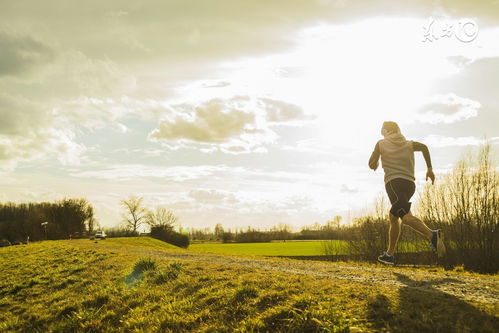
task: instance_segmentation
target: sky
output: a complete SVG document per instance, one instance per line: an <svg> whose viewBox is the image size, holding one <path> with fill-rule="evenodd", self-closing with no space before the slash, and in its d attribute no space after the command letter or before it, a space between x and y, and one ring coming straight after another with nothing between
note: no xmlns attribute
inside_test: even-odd
<svg viewBox="0 0 499 333"><path fill-rule="evenodd" d="M386 119L398 122L406 138L428 144L437 178L452 169L457 160L486 141L496 150L499 144L499 1L454 1L204 0L87 1L83 2L0 0L0 202L36 202L83 196L94 206L97 220L104 227L117 226L122 219L120 201L132 195L141 196L148 207L166 207L176 214L182 227L205 228L221 223L227 228L247 227L268 228L282 222L297 228L343 215L345 222L372 207L375 199L384 195L383 173L370 170L366 163L380 135L380 127ZM426 168L422 156L416 156L416 185L423 189Z"/></svg>

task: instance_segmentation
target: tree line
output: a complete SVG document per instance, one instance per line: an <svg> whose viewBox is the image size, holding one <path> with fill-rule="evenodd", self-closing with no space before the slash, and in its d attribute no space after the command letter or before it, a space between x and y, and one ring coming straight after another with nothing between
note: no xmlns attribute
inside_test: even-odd
<svg viewBox="0 0 499 333"><path fill-rule="evenodd" d="M93 206L84 198L66 198L55 202L27 203L0 203L0 238L14 244L32 241L64 239L86 237L93 234L98 224L94 216ZM142 197L130 196L129 198L120 201L123 211L123 220L120 226L107 229L108 237L117 236L139 236L139 226L146 224L150 227L150 235L178 246L187 247L189 243L189 237L173 229L178 221L178 217L164 207L158 207L154 210L149 209L144 206Z"/></svg>
<svg viewBox="0 0 499 333"><path fill-rule="evenodd" d="M341 216L335 216L332 220L328 220L324 224L316 223L312 225L303 227L300 231L295 232L289 224L284 223L280 223L267 230L263 230L251 227L231 229L224 229L223 225L219 223L212 228L195 229L195 228L190 229L189 234L192 241L203 241L228 243L233 242L240 243L267 242L281 240L320 240L343 239L347 237L348 227L341 225Z"/></svg>
<svg viewBox="0 0 499 333"><path fill-rule="evenodd" d="M75 199L63 199L52 203L48 202L36 203L0 203L0 239L6 239L13 243L18 242L36 241L46 239L60 239L69 238L75 235L82 234L88 231L92 232L95 225L94 211L92 206L86 199L80 198Z"/></svg>

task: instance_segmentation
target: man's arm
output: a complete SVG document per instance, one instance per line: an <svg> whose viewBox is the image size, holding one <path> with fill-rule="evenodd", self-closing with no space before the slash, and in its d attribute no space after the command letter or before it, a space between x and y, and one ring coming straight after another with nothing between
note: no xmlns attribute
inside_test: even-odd
<svg viewBox="0 0 499 333"><path fill-rule="evenodd" d="M413 141L413 150L416 151L421 151L425 160L427 167L426 181L429 177L430 178L433 184L435 180L435 176L432 169L432 166L430 154L427 146L426 145L419 142Z"/></svg>
<svg viewBox="0 0 499 333"><path fill-rule="evenodd" d="M374 151L373 151L369 160L369 168L375 171L378 167L378 164L380 155L379 142L375 145Z"/></svg>

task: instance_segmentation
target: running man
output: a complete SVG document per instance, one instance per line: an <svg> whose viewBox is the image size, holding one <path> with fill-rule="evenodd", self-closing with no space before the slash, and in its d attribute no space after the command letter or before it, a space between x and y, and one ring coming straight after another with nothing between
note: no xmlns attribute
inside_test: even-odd
<svg viewBox="0 0 499 333"><path fill-rule="evenodd" d="M414 151L422 151L427 167L426 180L431 179L433 185L436 178L432 170L431 158L427 146L421 143L414 141L408 141L401 133L399 126L395 122L387 121L383 123L381 133L384 138L378 141L372 154L369 160L369 167L375 171L378 167L380 155L385 175L384 178L385 188L392 206L390 210L389 241L388 250L378 257L378 261L384 264L394 265L395 261L394 253L401 233L401 227L399 219L405 224L409 226L427 238L430 242L430 247L436 250L439 257L443 256L445 252L445 247L443 241L443 233L439 230L431 230L418 218L412 215L410 210L411 204L410 200L415 191L414 160Z"/></svg>

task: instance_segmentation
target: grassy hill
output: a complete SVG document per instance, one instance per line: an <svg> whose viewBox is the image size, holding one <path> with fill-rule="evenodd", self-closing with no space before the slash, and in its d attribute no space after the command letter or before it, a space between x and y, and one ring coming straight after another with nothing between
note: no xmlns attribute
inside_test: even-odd
<svg viewBox="0 0 499 333"><path fill-rule="evenodd" d="M457 331L494 332L499 325L497 304L498 276L486 276L461 272L446 272L436 268L419 268L407 267L389 268L366 264L301 262L290 260L209 254L181 249L151 238L121 238L95 242L87 240L49 241L0 249L0 332L142 332L146 331L169 332L195 331L216 332L280 331L285 332L338 332L387 331L412 332L431 331L452 332Z"/></svg>

